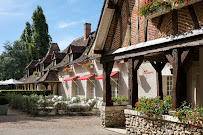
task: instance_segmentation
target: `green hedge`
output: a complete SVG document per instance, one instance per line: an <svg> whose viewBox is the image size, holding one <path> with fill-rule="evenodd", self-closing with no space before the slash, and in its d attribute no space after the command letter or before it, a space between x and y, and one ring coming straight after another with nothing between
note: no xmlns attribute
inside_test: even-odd
<svg viewBox="0 0 203 135"><path fill-rule="evenodd" d="M9 100L9 106L15 109L19 109L29 114L36 115L38 114L38 105L37 107L38 100L41 98L37 95L32 95L26 96L28 95L11 94L6 94L6 96Z"/></svg>
<svg viewBox="0 0 203 135"><path fill-rule="evenodd" d="M0 93L5 94L15 94L26 95L30 95L34 94L39 95L47 96L51 94L51 91L49 90L0 90Z"/></svg>

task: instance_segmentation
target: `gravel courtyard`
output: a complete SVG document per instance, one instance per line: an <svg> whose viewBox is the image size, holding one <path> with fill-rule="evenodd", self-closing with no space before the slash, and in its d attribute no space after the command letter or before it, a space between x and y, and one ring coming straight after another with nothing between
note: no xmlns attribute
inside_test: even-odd
<svg viewBox="0 0 203 135"><path fill-rule="evenodd" d="M55 116L37 117L33 117L22 112L17 110L13 110L9 109L9 114L6 116L0 116L0 135L118 135L119 133L114 132L104 129L100 126L100 117L92 116Z"/></svg>

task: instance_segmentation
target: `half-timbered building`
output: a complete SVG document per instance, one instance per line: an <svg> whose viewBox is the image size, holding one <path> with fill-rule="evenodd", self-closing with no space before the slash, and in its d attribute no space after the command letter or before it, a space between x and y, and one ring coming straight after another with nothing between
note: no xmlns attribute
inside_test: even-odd
<svg viewBox="0 0 203 135"><path fill-rule="evenodd" d="M143 3L146 4L153 1L135 0L104 0L104 3L96 33L95 40L90 55L101 56L100 62L103 64L103 98L102 121L104 126L121 126L124 119L119 117L121 122L117 120L118 116L124 116L123 111L125 107L121 106L120 109L118 106L114 107L110 101L112 96L111 89L110 77L115 61L119 60L123 60L127 66L128 70L128 89L129 105L134 106L142 92L139 86L140 73L139 70L144 66L149 69L143 71L143 74L148 74L145 79L153 72L155 72L154 79L150 80L154 83L144 87L146 97L150 91L151 87L157 89L152 91L157 96L163 97L163 86L172 88L167 92L171 94L174 108L180 106L181 102L185 100L197 104L203 105L203 83L201 83L203 80L203 28L203 1L199 0L183 1L183 3L175 4L174 10L161 9L143 16L135 12L139 11L139 5ZM164 78L163 76L163 68L167 65L169 65L169 69L164 69L166 73L170 68L171 76ZM162 85L165 80L168 86ZM148 13L155 9L147 11Z"/></svg>

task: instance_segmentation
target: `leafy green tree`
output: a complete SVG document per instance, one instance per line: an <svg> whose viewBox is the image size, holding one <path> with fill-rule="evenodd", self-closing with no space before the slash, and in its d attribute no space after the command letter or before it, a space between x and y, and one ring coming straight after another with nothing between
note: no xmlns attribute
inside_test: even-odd
<svg viewBox="0 0 203 135"><path fill-rule="evenodd" d="M26 50L24 48L24 42L22 41L15 41L13 44L9 42L7 42L4 44L4 48L5 50L0 56L0 80L4 80L12 78L17 79L19 79L23 77L25 73L26 61L27 63L26 56Z"/></svg>
<svg viewBox="0 0 203 135"><path fill-rule="evenodd" d="M33 35L32 30L32 28L30 23L28 22L26 22L26 26L25 29L24 29L22 34L20 38L20 41L23 41L24 43L25 50L27 50L27 63L28 63L32 60L36 58L36 50L34 45L33 47L32 40L32 33Z"/></svg>
<svg viewBox="0 0 203 135"><path fill-rule="evenodd" d="M25 29L24 29L22 34L20 38L20 41L26 42L25 33L26 33Z"/></svg>
<svg viewBox="0 0 203 135"><path fill-rule="evenodd" d="M51 40L50 36L48 32L48 25L47 25L45 16L44 16L42 8L39 6L37 6L37 8L33 13L32 19L33 21L33 27L32 25L33 33L33 40L32 42L33 48L34 46L37 52L36 54L37 59L43 58L46 55L47 51L48 48Z"/></svg>

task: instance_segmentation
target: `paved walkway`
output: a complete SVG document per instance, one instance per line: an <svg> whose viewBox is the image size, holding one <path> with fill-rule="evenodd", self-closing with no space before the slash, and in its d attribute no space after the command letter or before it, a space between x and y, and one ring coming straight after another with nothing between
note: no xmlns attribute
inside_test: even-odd
<svg viewBox="0 0 203 135"><path fill-rule="evenodd" d="M113 132L105 129L100 126L100 117L92 116L57 116L37 117L33 117L22 112L17 110L13 110L9 109L9 114L6 116L0 116L0 135L119 135L119 133Z"/></svg>

